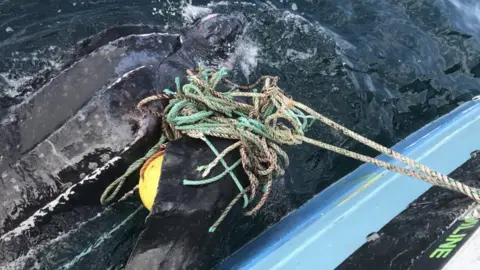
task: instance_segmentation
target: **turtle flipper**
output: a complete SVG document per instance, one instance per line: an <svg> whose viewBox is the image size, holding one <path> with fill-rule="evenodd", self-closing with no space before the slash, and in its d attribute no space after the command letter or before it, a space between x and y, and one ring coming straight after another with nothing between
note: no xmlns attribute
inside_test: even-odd
<svg viewBox="0 0 480 270"><path fill-rule="evenodd" d="M60 193L63 179L59 175L68 167L74 168L90 155L95 155L98 148L109 149L115 151L137 140L137 135L129 122L124 121L120 112L115 113L107 108L112 101L121 97L123 112L127 114L126 110L133 108L142 97L153 94L151 84L147 85L152 74L142 72L158 66L161 61L173 53L180 45L180 36L152 33L144 35L130 36L116 40L87 55L82 59L63 71L21 103L6 110L4 119L0 121L0 146L8 155L0 155L0 198L3 198L4 207L0 208L0 232L9 227L14 226L26 218L25 211L35 211L41 204L54 198ZM129 89L118 88L122 82L139 74L145 78L142 82L134 80ZM14 219L10 218L13 209L19 213ZM30 196L29 194L42 197L42 201ZM80 177L76 177L71 183L76 183ZM78 175L85 172L78 170Z"/></svg>
<svg viewBox="0 0 480 270"><path fill-rule="evenodd" d="M80 60L83 57L93 52L108 43L127 36L161 32L163 27L151 25L145 25L127 24L106 29L96 34L82 40L78 42L74 48L69 53L64 56L65 63L63 67L65 68Z"/></svg>

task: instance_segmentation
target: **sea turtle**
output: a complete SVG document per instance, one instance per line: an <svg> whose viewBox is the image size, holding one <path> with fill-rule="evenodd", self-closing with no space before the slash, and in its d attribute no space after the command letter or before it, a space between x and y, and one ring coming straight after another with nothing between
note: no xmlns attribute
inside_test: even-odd
<svg viewBox="0 0 480 270"><path fill-rule="evenodd" d="M0 120L0 179L1 186L0 229L1 240L14 237L56 208L67 202L70 197L80 196L97 204L100 195L106 185L121 174L127 165L142 156L155 138L147 135L159 128L156 119L135 114L135 106L141 99L174 86L175 77L184 75L187 68L194 68L198 62L218 64L233 52L235 42L243 35L246 25L246 18L241 14L211 14L197 21L180 34L156 33L153 28L142 26L126 26L103 32L80 43L73 56L74 61L70 61L64 70L21 102L7 109L5 115ZM95 189L88 189L88 193L79 194L78 183L90 182L95 182Z"/></svg>

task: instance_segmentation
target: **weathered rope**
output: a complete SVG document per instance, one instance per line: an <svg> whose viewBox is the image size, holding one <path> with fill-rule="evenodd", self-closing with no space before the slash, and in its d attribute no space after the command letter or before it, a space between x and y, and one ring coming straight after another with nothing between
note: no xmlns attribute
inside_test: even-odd
<svg viewBox="0 0 480 270"><path fill-rule="evenodd" d="M244 209L256 196L259 186L263 186L261 199L257 203L246 215L254 215L265 203L271 190L273 179L283 176L289 163L288 156L280 145L297 145L304 142L365 162L465 194L480 203L479 190L454 180L390 149L368 139L336 123L305 105L289 98L277 85L279 77L263 76L253 86L240 86L226 79L227 74L224 69L217 71L200 67L195 72L187 71L189 82L181 87L178 79L176 82L178 91L150 97L140 102L138 108L142 111L162 118L163 136L167 140L173 140L185 136L202 139L217 156L213 161L206 165L200 166L196 170L203 172L201 177L206 178L212 169L220 163L226 170L222 173L207 179L193 180L184 180L184 185L205 185L222 179L229 174L239 188L239 193L223 212L219 219L210 228L210 233L215 230L238 200L244 199ZM376 150L409 165L411 169L401 167L306 137L305 133L315 120L319 121ZM162 113L153 112L143 109L148 103L161 99L170 99L169 103ZM219 153L207 137L224 138L234 140L233 144ZM232 171L241 164L251 183L244 189ZM226 164L224 157L229 153L238 149L241 158L231 165ZM223 93L216 91L217 85L222 82L232 86L230 91ZM249 102L239 102L236 98L247 98ZM263 85L260 90L253 87ZM155 153L159 149L148 151ZM138 168L138 161L133 166ZM140 160L144 162L147 158Z"/></svg>
<svg viewBox="0 0 480 270"><path fill-rule="evenodd" d="M140 178L143 179L144 177L144 173L149 164L158 157L163 155L165 152L164 150L166 146L166 144L162 144L159 148L158 152L157 152L148 158L145 162L141 168L140 173Z"/></svg>
<svg viewBox="0 0 480 270"><path fill-rule="evenodd" d="M144 157L138 160L131 164L124 174L118 178L108 186L101 196L100 201L102 205L109 203L114 200L123 185L128 177L139 168L144 165L146 161L150 159L150 157L154 155L165 147L164 143L166 142L166 137L162 136L158 143L151 148ZM143 169L142 172L143 175Z"/></svg>
<svg viewBox="0 0 480 270"><path fill-rule="evenodd" d="M341 154L391 170L426 181L434 185L441 186L464 194L478 202L480 202L480 194L479 189L470 187L443 174L435 171L393 150L383 146L360 135L340 125L321 115L302 104L295 102L295 106L303 109L324 123L362 143L382 153L392 157L416 169L420 170L421 174L415 171L406 169L390 164L380 161L382 160L375 159L351 152L339 148L334 150L334 146L321 145L321 142L305 138L298 138L304 141Z"/></svg>

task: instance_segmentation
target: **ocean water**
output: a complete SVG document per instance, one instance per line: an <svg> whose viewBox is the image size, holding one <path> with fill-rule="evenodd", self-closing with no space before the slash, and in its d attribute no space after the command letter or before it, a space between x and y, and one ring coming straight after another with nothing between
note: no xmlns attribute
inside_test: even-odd
<svg viewBox="0 0 480 270"><path fill-rule="evenodd" d="M0 0L0 110L27 97L33 90L23 86L40 74L47 79L58 72L64 61L62 55L82 39L113 26L130 23L153 24L169 29L181 27L201 16L214 12L243 11L251 21L247 39L240 44L235 55L236 61L234 76L245 82L254 81L259 75L268 74L280 76L280 84L291 96L344 125L387 146L391 146L422 126L480 94L480 2L472 0L393 0L223 1L196 1L54 0L50 1L18 0ZM22 238L16 238L7 233L0 237L0 269L121 269L140 231L147 212L141 209L137 191L129 193L119 202L105 210L91 204L87 210L71 209L42 230ZM283 182L286 188L275 193L261 215L252 220L246 218L236 231L239 238L222 254L218 254L218 261L227 256L272 224L350 171L357 167L359 163L314 147L304 145L287 150L293 158ZM317 123L309 132L309 136L371 155L377 154L340 134ZM31 234L29 230L19 229L21 234Z"/></svg>

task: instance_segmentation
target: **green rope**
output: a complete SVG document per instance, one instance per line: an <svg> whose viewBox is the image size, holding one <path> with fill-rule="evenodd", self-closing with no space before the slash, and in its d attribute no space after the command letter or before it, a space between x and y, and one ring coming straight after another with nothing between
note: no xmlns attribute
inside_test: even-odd
<svg viewBox="0 0 480 270"><path fill-rule="evenodd" d="M166 89L163 91L165 94L174 95L177 93L174 91L169 90L171 89Z"/></svg>
<svg viewBox="0 0 480 270"><path fill-rule="evenodd" d="M212 183L217 181L221 179L226 175L230 173L237 167L241 164L242 160L240 158L239 160L229 167L223 172L217 176L202 180L183 180L183 184L186 185L203 185ZM236 184L238 181L238 179L235 179L237 177L233 174L231 174L234 179L234 180ZM245 195L245 199L248 203L248 199Z"/></svg>
<svg viewBox="0 0 480 270"><path fill-rule="evenodd" d="M124 174L118 178L107 187L102 195L100 199L101 204L104 205L109 203L114 200L114 199L118 194L121 188L124 184L128 177L138 169L153 155L160 149L161 145L166 142L166 137L162 136L158 143L153 146L147 153L144 157L138 160L131 164Z"/></svg>
<svg viewBox="0 0 480 270"><path fill-rule="evenodd" d="M240 182L234 173L230 170L229 169L227 164L223 158L221 158L220 161L222 164L227 170L230 175L234 181L237 187L240 191L242 194L243 192L243 188ZM218 158L219 154L220 155L218 151L208 138L205 137L203 138L206 143ZM244 208L248 206L249 200L248 202L248 198L245 193L243 196L244 200L244 204L243 206ZM235 163L232 167L233 170L239 164L235 165Z"/></svg>
<svg viewBox="0 0 480 270"><path fill-rule="evenodd" d="M220 162L225 170L219 175L204 179L191 180L183 179L184 185L206 185L220 180L228 174L233 180L239 191L234 200L229 204L209 230L213 232L226 216L236 202L243 197L244 201L243 208L247 207L249 203L248 192L252 201L257 193L257 187L263 187L263 196L247 215L254 215L266 201L272 185L272 180L284 175L289 163L288 154L279 146L307 143L359 160L460 192L480 202L480 193L478 189L467 186L372 141L336 123L306 106L287 97L277 85L278 77L264 76L255 85L263 81L261 90L243 87L231 83L230 91L225 93L216 92L216 87L222 82L228 82L226 69L215 70L204 68L201 64L196 73L188 71L188 83L181 86L178 77L175 81L177 89L176 93L169 91L168 94L173 94L168 106L163 111L164 136L170 133L169 140L184 136L202 139L216 155L216 159L206 166L198 166L197 171L205 171L202 177L206 177L211 169ZM416 169L412 170L400 167L344 149L305 137L305 133L317 120L355 139ZM234 140L233 144L220 154L207 137L209 136ZM146 156L132 165L123 176L116 180L112 185L123 184L127 176L135 170L156 151L153 147ZM241 164L251 184L244 188L233 171ZM239 148L241 159L229 166L224 159L227 152ZM236 101L235 97L245 97L251 100L248 104ZM106 199L113 199L120 187L116 186L114 194ZM248 92L241 92L247 88ZM115 187L109 187L108 191Z"/></svg>

